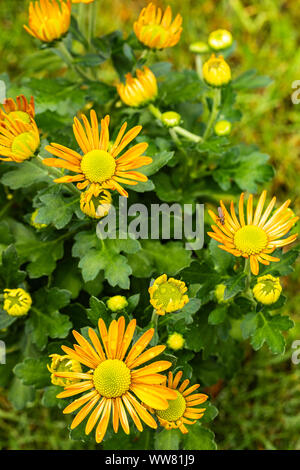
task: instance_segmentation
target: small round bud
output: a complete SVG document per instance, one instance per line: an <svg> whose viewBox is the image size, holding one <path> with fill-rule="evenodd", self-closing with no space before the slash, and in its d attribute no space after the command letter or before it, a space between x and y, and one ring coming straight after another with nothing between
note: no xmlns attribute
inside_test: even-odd
<svg viewBox="0 0 300 470"><path fill-rule="evenodd" d="M226 285L222 284L218 284L215 289L215 296L218 303L220 304L229 302L229 299L224 300L224 294L226 289Z"/></svg>
<svg viewBox="0 0 300 470"><path fill-rule="evenodd" d="M107 300L107 306L112 312L116 312L122 310L128 306L128 303L126 297L119 295L117 295L112 297Z"/></svg>
<svg viewBox="0 0 300 470"><path fill-rule="evenodd" d="M184 345L185 341L185 340L181 334L176 332L170 334L167 341L167 346L168 344L169 348L174 350L175 351L182 349Z"/></svg>
<svg viewBox="0 0 300 470"><path fill-rule="evenodd" d="M257 283L253 289L253 294L257 301L265 305L270 305L275 303L279 299L282 289L279 278L274 277L270 275L265 275L257 279Z"/></svg>
<svg viewBox="0 0 300 470"><path fill-rule="evenodd" d="M209 49L208 44L202 41L198 41L191 44L190 44L189 48L191 52L198 54L203 54L209 52Z"/></svg>
<svg viewBox="0 0 300 470"><path fill-rule="evenodd" d="M181 117L179 113L172 111L166 111L168 112L164 112L161 116L161 120L164 125L169 128L171 128L179 125L181 120Z"/></svg>
<svg viewBox="0 0 300 470"><path fill-rule="evenodd" d="M25 291L25 290L21 288L15 289L4 289L4 303L3 308L7 313L8 315L13 316L23 316L27 314L31 307L32 301L30 294Z"/></svg>
<svg viewBox="0 0 300 470"><path fill-rule="evenodd" d="M218 29L209 34L208 43L212 50L218 51L226 49L231 46L233 41L232 34L228 31L224 29Z"/></svg>
<svg viewBox="0 0 300 470"><path fill-rule="evenodd" d="M227 85L231 80L231 70L229 66L222 56L216 57L213 53L209 60L204 63L202 71L203 73L203 78L208 85L214 87L221 87Z"/></svg>
<svg viewBox="0 0 300 470"><path fill-rule="evenodd" d="M230 134L232 127L231 122L230 122L226 120L221 120L216 123L214 127L215 134L219 136L226 136Z"/></svg>

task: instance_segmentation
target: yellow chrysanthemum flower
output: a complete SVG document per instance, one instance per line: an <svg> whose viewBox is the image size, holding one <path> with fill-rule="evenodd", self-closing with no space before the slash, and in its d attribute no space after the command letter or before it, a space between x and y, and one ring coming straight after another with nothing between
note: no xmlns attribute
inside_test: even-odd
<svg viewBox="0 0 300 470"><path fill-rule="evenodd" d="M125 296L117 295L112 297L107 300L107 306L112 312L116 312L122 310L128 306L128 304L127 300Z"/></svg>
<svg viewBox="0 0 300 470"><path fill-rule="evenodd" d="M13 119L7 114L4 125L0 121L0 155L4 156L0 158L0 160L17 162L19 163L34 156L40 144L39 132L35 122L31 117L30 123L28 123L18 119Z"/></svg>
<svg viewBox="0 0 300 470"><path fill-rule="evenodd" d="M198 419L201 419L205 411L205 408L195 408L195 406L203 403L208 399L207 395L201 393L193 394L194 391L198 389L200 385L196 384L188 388L190 381L186 378L178 388L178 386L184 372L180 371L173 377L172 371L168 373L168 382L165 377L169 389L175 390L177 394L177 398L169 402L169 407L165 410L150 410L155 413L161 425L168 430L179 428L182 433L185 434L189 432L185 425L186 424L190 425L195 424Z"/></svg>
<svg viewBox="0 0 300 470"><path fill-rule="evenodd" d="M25 291L25 290L21 288L15 289L4 289L4 302L3 309L11 316L23 316L27 314L30 309L32 304L32 300L30 294Z"/></svg>
<svg viewBox="0 0 300 470"><path fill-rule="evenodd" d="M215 134L219 136L226 136L230 134L232 126L230 121L224 120L220 120L215 124L214 129Z"/></svg>
<svg viewBox="0 0 300 470"><path fill-rule="evenodd" d="M98 219L104 217L108 214L112 204L112 198L110 192L101 188L97 197L94 196L92 192L88 191L88 190L81 194L80 203L80 207L83 213L84 213L90 217Z"/></svg>
<svg viewBox="0 0 300 470"><path fill-rule="evenodd" d="M44 224L36 223L35 220L38 214L38 209L36 209L31 215L30 224L35 228L39 230L40 230L47 227L47 224Z"/></svg>
<svg viewBox="0 0 300 470"><path fill-rule="evenodd" d="M133 77L131 73L126 74L126 84L120 83L117 86L117 90L122 101L127 105L133 107L137 107L145 105L151 101L153 101L157 95L157 83L156 78L152 71L147 67L143 67L143 70L137 69L136 72L136 78Z"/></svg>
<svg viewBox="0 0 300 470"><path fill-rule="evenodd" d="M139 431L143 430L141 420L153 429L157 428L156 422L139 401L150 407L161 410L167 409L169 405L168 400L176 399L176 393L163 385L165 377L159 373L167 369L172 365L169 361L159 361L151 363L141 368L137 368L160 354L166 346L156 346L144 351L150 342L154 334L154 329L149 329L139 338L126 355L134 334L136 326L136 320L131 320L125 331L125 317L120 317L117 321L113 319L107 331L104 321L100 318L98 325L102 344L94 330L89 328L88 332L91 343L77 332L73 331L74 336L78 343L74 345L74 350L66 346L62 346L63 351L69 356L90 369L87 373L64 372L54 372L57 377L80 379L80 382L65 387L65 391L59 394L57 398L65 398L87 392L64 409L64 413L71 413L81 408L75 417L71 425L71 429L75 428L90 414L85 429L86 434L90 433L97 424L95 436L97 443L101 442L105 435L112 411L112 421L114 432L118 432L120 422L125 433L129 435L130 431L127 415L128 412Z"/></svg>
<svg viewBox="0 0 300 470"><path fill-rule="evenodd" d="M170 334L167 341L167 345L172 349L176 351L182 349L184 345L185 341L185 340L181 334L176 332Z"/></svg>
<svg viewBox="0 0 300 470"><path fill-rule="evenodd" d="M44 42L49 43L59 39L66 34L70 27L71 15L71 0L38 0L29 4L29 26L24 25L25 30L34 37Z"/></svg>
<svg viewBox="0 0 300 470"><path fill-rule="evenodd" d="M265 265L269 265L271 261L280 261L280 259L269 255L277 248L285 246L291 243L297 238L297 234L281 239L290 229L299 218L293 216L286 210L290 204L290 200L287 201L269 217L275 205L276 197L273 198L263 213L267 193L264 189L259 199L255 212L253 213L253 195L249 196L247 204L247 220L245 219L244 208L244 193L241 194L239 202L239 219L237 218L234 207L233 201L231 200L230 215L222 201L219 202L225 218L222 222L219 217L210 210L208 212L216 225L212 225L213 232L208 232L209 236L221 243L220 248L238 257L250 258L250 264L252 273L256 275L259 273L259 262Z"/></svg>
<svg viewBox="0 0 300 470"><path fill-rule="evenodd" d="M80 379L64 378L58 377L54 374L57 372L70 372L81 373L82 369L81 365L78 361L71 358L70 356L66 355L53 354L49 356L51 359L51 366L47 365L48 370L51 374L51 384L64 387L78 382Z"/></svg>
<svg viewBox="0 0 300 470"><path fill-rule="evenodd" d="M149 3L141 12L138 19L134 24L134 31L139 41L150 48L157 49L161 49L174 46L179 42L182 30L181 23L182 25L182 18L179 13L172 23L172 11L170 6L168 6L163 15L161 9L156 7L153 3Z"/></svg>
<svg viewBox="0 0 300 470"><path fill-rule="evenodd" d="M273 275L266 275L258 278L256 284L253 289L253 293L256 300L265 305L270 305L278 301L282 291L282 287L280 283L280 279L272 276Z"/></svg>
<svg viewBox="0 0 300 470"><path fill-rule="evenodd" d="M184 282L171 278L168 279L166 274L163 274L155 280L152 286L150 286L148 290L150 294L150 302L156 311L157 315L165 315L165 313L170 313L178 310L183 308L189 301L188 295L186 295L187 288Z"/></svg>
<svg viewBox="0 0 300 470"><path fill-rule="evenodd" d="M29 124L31 122L31 118L34 118L35 114L35 110L34 99L32 95L29 102L24 95L18 95L15 101L11 98L6 99L2 105L3 109L0 108L0 120L5 122L7 115L13 120L17 119Z"/></svg>
<svg viewBox="0 0 300 470"><path fill-rule="evenodd" d="M209 34L208 43L212 50L218 51L226 49L232 45L233 40L232 35L228 30L222 29L218 29Z"/></svg>
<svg viewBox="0 0 300 470"><path fill-rule="evenodd" d="M212 54L209 60L204 63L202 70L204 79L207 84L213 87L220 87L228 84L231 80L231 70L229 66L222 56L216 57L215 54Z"/></svg>
<svg viewBox="0 0 300 470"><path fill-rule="evenodd" d="M89 191L96 197L98 197L101 189L107 189L116 190L123 196L129 196L126 190L119 184L136 185L140 181L145 182L148 178L140 172L131 171L153 162L151 157L141 156L148 147L148 143L140 143L127 150L123 155L119 156L122 151L140 132L142 127L137 125L125 134L127 123L123 124L113 146L109 145L109 125L110 117L107 115L101 122L101 132L99 137L98 120L95 111L92 109L90 115L91 125L85 115L81 115L85 128L75 116L74 121L73 130L76 139L83 153L83 156L77 152L70 149L59 144L53 143L45 148L47 151L60 158L48 158L43 160L44 164L55 167L68 169L78 174L74 176L66 175L53 181L60 183L78 182L77 187L82 190L89 186Z"/></svg>

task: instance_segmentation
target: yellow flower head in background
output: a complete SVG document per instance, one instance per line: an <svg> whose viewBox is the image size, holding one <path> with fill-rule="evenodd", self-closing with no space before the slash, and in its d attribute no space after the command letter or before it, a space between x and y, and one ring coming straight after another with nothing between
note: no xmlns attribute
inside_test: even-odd
<svg viewBox="0 0 300 470"><path fill-rule="evenodd" d="M226 291L226 285L224 284L218 284L215 289L215 296L219 304L226 303L230 302L230 299L224 299L225 289Z"/></svg>
<svg viewBox="0 0 300 470"><path fill-rule="evenodd" d="M168 347L176 351L182 349L184 345L185 341L183 337L180 333L175 332L171 334L170 334L168 338L167 343Z"/></svg>
<svg viewBox="0 0 300 470"><path fill-rule="evenodd" d="M207 84L213 87L220 87L228 84L231 80L231 71L230 67L227 63L222 56L216 57L215 54L212 54L209 60L204 63L202 70L204 79Z"/></svg>
<svg viewBox="0 0 300 470"><path fill-rule="evenodd" d="M169 402L169 407L165 410L150 410L157 415L160 424L168 430L179 428L182 433L185 434L189 432L185 425L190 425L195 424L197 420L202 418L206 408L195 408L195 406L203 403L208 399L207 395L201 393L193 394L194 391L198 389L200 385L196 384L188 388L190 381L186 378L178 388L178 386L184 372L180 371L173 377L173 373L169 371L167 384L170 389L175 390L177 394L177 398Z"/></svg>
<svg viewBox="0 0 300 470"><path fill-rule="evenodd" d="M40 144L39 132L35 122L31 117L30 119L30 123L28 123L18 119L13 119L7 114L4 124L2 120L0 123L0 155L4 156L0 158L0 160L17 162L19 163L34 156Z"/></svg>
<svg viewBox="0 0 300 470"><path fill-rule="evenodd" d="M226 49L231 46L233 41L232 34L228 31L224 29L218 29L209 34L208 43L211 48L212 49L216 51L222 50Z"/></svg>
<svg viewBox="0 0 300 470"><path fill-rule="evenodd" d="M7 115L13 120L17 119L22 121L26 123L30 123L32 118L34 118L35 114L35 110L34 99L32 95L29 102L24 95L18 95L15 101L11 98L6 99L2 105L3 109L0 108L0 120L5 122Z"/></svg>
<svg viewBox="0 0 300 470"><path fill-rule="evenodd" d="M4 302L3 309L11 316L22 316L27 314L30 309L32 304L32 300L30 294L25 291L25 290L21 288L15 289L4 289Z"/></svg>
<svg viewBox="0 0 300 470"><path fill-rule="evenodd" d="M172 23L172 11L169 5L163 14L161 9L156 7L153 3L149 3L141 12L138 19L134 24L134 31L139 41L150 48L157 49L161 49L174 46L179 42L182 30L181 23L182 25L182 18L180 14L177 15Z"/></svg>
<svg viewBox="0 0 300 470"><path fill-rule="evenodd" d="M128 304L127 300L125 296L117 295L112 297L107 300L107 306L112 312L116 312L122 310L128 306Z"/></svg>
<svg viewBox="0 0 300 470"><path fill-rule="evenodd" d="M145 182L148 178L144 175L134 170L152 162L151 158L142 155L149 145L146 143L140 143L133 146L120 156L121 151L140 133L142 126L136 126L125 134L127 123L123 124L116 139L115 143L111 146L109 142L109 127L110 117L107 115L101 122L101 132L99 136L98 121L95 111L92 109L90 115L91 125L85 115L80 115L84 123L84 128L76 116L74 119L73 131L76 139L84 155L81 155L77 152L59 144L53 143L45 148L46 150L59 158L48 158L43 160L44 164L54 167L66 169L78 174L74 176L66 175L53 181L60 183L64 183L77 182L77 187L81 190L88 187L93 196L98 197L100 193L101 189L117 190L122 196L128 196L127 191L119 184L136 185L140 181Z"/></svg>
<svg viewBox="0 0 300 470"><path fill-rule="evenodd" d="M165 315L165 313L170 313L178 310L183 308L189 301L188 295L186 295L187 288L184 282L171 278L168 279L166 274L163 274L155 280L152 286L150 286L148 290L150 294L150 302L156 311L157 315Z"/></svg>
<svg viewBox="0 0 300 470"><path fill-rule="evenodd" d="M49 43L59 39L66 34L70 27L71 15L71 0L38 0L29 4L29 27L24 25L25 30L34 37L44 42Z"/></svg>
<svg viewBox="0 0 300 470"><path fill-rule="evenodd" d="M103 217L108 214L112 204L112 198L110 192L106 190L101 189L97 197L94 196L92 192L88 191L88 190L81 194L80 203L80 207L82 212L89 216L89 217L98 219Z"/></svg>
<svg viewBox="0 0 300 470"><path fill-rule="evenodd" d="M93 2L96 0L72 0L72 3L77 4L75 3L79 4L77 3L83 3L88 4Z"/></svg>
<svg viewBox="0 0 300 470"><path fill-rule="evenodd" d="M269 265L271 261L277 262L281 260L270 255L276 248L285 246L291 243L297 238L297 233L286 238L279 239L287 234L294 224L299 218L292 215L286 210L291 202L288 200L269 217L275 205L276 197L273 198L263 213L267 193L264 189L259 199L255 212L253 209L253 195L249 196L247 204L247 219L245 218L244 209L244 193L241 194L239 202L239 218L237 218L234 207L233 201L231 200L230 215L222 201L219 202L224 215L224 224L218 219L220 218L209 209L209 213L216 225L212 225L213 232L208 232L209 236L221 243L220 248L238 257L250 258L250 264L252 273L256 275L259 273L259 263Z"/></svg>
<svg viewBox="0 0 300 470"><path fill-rule="evenodd" d="M136 70L136 78L134 78L130 72L126 76L126 84L120 83L117 86L117 90L122 101L127 105L133 107L138 107L146 104L155 99L157 95L157 83L156 78L152 71L147 67L143 67L143 70Z"/></svg>
<svg viewBox="0 0 300 470"><path fill-rule="evenodd" d="M149 407L161 410L167 409L169 405L168 400L176 399L176 393L162 384L166 378L159 373L171 367L171 361L156 361L145 366L144 364L164 351L165 346L155 346L145 351L154 334L154 329L149 329L136 341L128 352L136 327L136 320L132 320L125 329L125 317L120 317L117 321L113 319L107 331L104 321L100 318L98 325L102 343L94 330L89 327L88 331L90 342L74 330L73 335L79 344L74 344L74 349L65 346L61 346L65 353L88 368L88 372L81 373L71 372L55 372L55 376L71 379L81 379L78 383L66 386L64 391L56 397L65 398L85 393L64 409L65 414L74 412L80 408L71 425L71 429L75 428L90 414L85 429L86 434L90 433L96 425L95 439L97 443L101 442L106 433L111 414L114 433L118 432L120 422L125 433L129 435L130 429L127 414L128 412L139 431L143 430L141 420L152 428L157 429L157 423L141 403L142 402Z"/></svg>
<svg viewBox="0 0 300 470"><path fill-rule="evenodd" d="M78 382L78 379L67 378L63 378L55 376L55 372L74 372L81 373L82 369L81 365L78 361L73 359L67 355L53 354L49 356L51 359L51 366L47 365L49 372L51 372L51 384L64 387Z"/></svg>
<svg viewBox="0 0 300 470"><path fill-rule="evenodd" d="M280 279L272 276L273 275L266 275L258 278L256 284L253 289L253 293L256 300L265 305L270 305L276 302L279 298L282 291L282 288L280 283Z"/></svg>

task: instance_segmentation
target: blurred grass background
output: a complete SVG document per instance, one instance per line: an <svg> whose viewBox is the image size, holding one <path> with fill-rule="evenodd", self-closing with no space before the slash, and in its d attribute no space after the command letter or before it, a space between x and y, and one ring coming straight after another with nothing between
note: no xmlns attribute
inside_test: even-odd
<svg viewBox="0 0 300 470"><path fill-rule="evenodd" d="M295 212L300 213L298 174L300 169L299 151L300 147L300 107L291 103L292 83L300 77L300 34L299 30L300 10L297 2L293 0L183 0L171 0L167 2L156 1L164 7L169 2L175 13L180 12L184 19L184 32L178 46L161 53L161 58L172 61L177 69L194 66L194 57L189 51L189 44L197 40L206 40L210 31L219 28L229 29L237 42L237 47L230 61L234 77L248 69L256 68L260 74L270 76L274 81L266 89L238 95L238 104L243 112L243 120L234 128L234 136L239 140L257 144L263 152L268 153L276 170L276 175L269 190L281 200L291 198ZM252 354L237 377L223 389L215 401L221 413L212 426L220 449L300 449L299 431L300 427L300 366L291 365L291 339L300 339L299 288L299 279L300 266L288 280L282 280L289 299L285 313L291 314L296 322L296 327L291 334L286 355L276 359L264 349L257 354ZM61 420L61 412L37 408L15 413L0 392L0 448L17 449L61 449L82 448L80 443L68 440L65 417ZM11 0L1 4L0 15L1 28L0 47L0 73L7 72L13 80L23 75L33 75L43 76L45 69L35 58L41 54L32 38L23 30L22 25L27 22L27 1ZM128 35L132 29L132 24L145 4L145 0L96 0L99 4L99 13L97 19L97 34L101 35L120 28ZM57 58L44 52L44 61L53 73L57 73Z"/></svg>

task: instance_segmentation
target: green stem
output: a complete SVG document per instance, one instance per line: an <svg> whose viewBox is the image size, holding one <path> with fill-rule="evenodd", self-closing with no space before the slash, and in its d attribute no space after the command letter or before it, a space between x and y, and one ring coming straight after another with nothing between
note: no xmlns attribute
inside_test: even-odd
<svg viewBox="0 0 300 470"><path fill-rule="evenodd" d="M60 51L62 58L66 64L82 78L85 79L91 80L91 78L85 74L85 73L80 66L76 66L74 63L73 58L71 54L68 50L63 41L62 40L57 43L57 49Z"/></svg>
<svg viewBox="0 0 300 470"><path fill-rule="evenodd" d="M89 9L88 16L88 26L87 37L90 50L91 48L92 50L92 40L95 35L96 30L97 10L97 2L95 1L88 5Z"/></svg>
<svg viewBox="0 0 300 470"><path fill-rule="evenodd" d="M169 130L174 132L170 133L173 139L174 138L176 133L177 134L183 136L189 140L197 143L203 141L202 137L199 136L188 131L180 126L175 126ZM152 114L152 115L162 122L162 115L161 111L157 107L152 104L148 104L148 109Z"/></svg>
<svg viewBox="0 0 300 470"><path fill-rule="evenodd" d="M78 6L78 27L81 33L84 35L85 29L85 15L86 5L82 3L81 2Z"/></svg>
<svg viewBox="0 0 300 470"><path fill-rule="evenodd" d="M219 88L215 88L214 90L212 110L210 116L203 138L205 140L209 137L211 130L212 127L218 115L221 102L221 89Z"/></svg>
<svg viewBox="0 0 300 470"><path fill-rule="evenodd" d="M200 54L197 54L195 58L196 71L200 80L204 79L203 78L202 65L202 58Z"/></svg>
<svg viewBox="0 0 300 470"><path fill-rule="evenodd" d="M198 143L203 141L202 137L188 131L180 126L176 126L172 128L176 133L182 136L191 141Z"/></svg>
<svg viewBox="0 0 300 470"><path fill-rule="evenodd" d="M12 206L13 202L14 201L10 201L1 209L0 214L0 218L6 213L8 209Z"/></svg>
<svg viewBox="0 0 300 470"><path fill-rule="evenodd" d="M244 273L246 274L246 278L244 294L243 295L251 301L256 308L257 303L254 298L253 293L251 287L251 273L250 258L246 258L245 260Z"/></svg>
<svg viewBox="0 0 300 470"><path fill-rule="evenodd" d="M152 114L153 116L157 118L157 119L161 121L162 117L162 114L158 108L152 104L150 104L148 105L148 109Z"/></svg>
<svg viewBox="0 0 300 470"><path fill-rule="evenodd" d="M154 309L153 311L150 323L151 327L155 329L156 331L158 324L158 315Z"/></svg>

